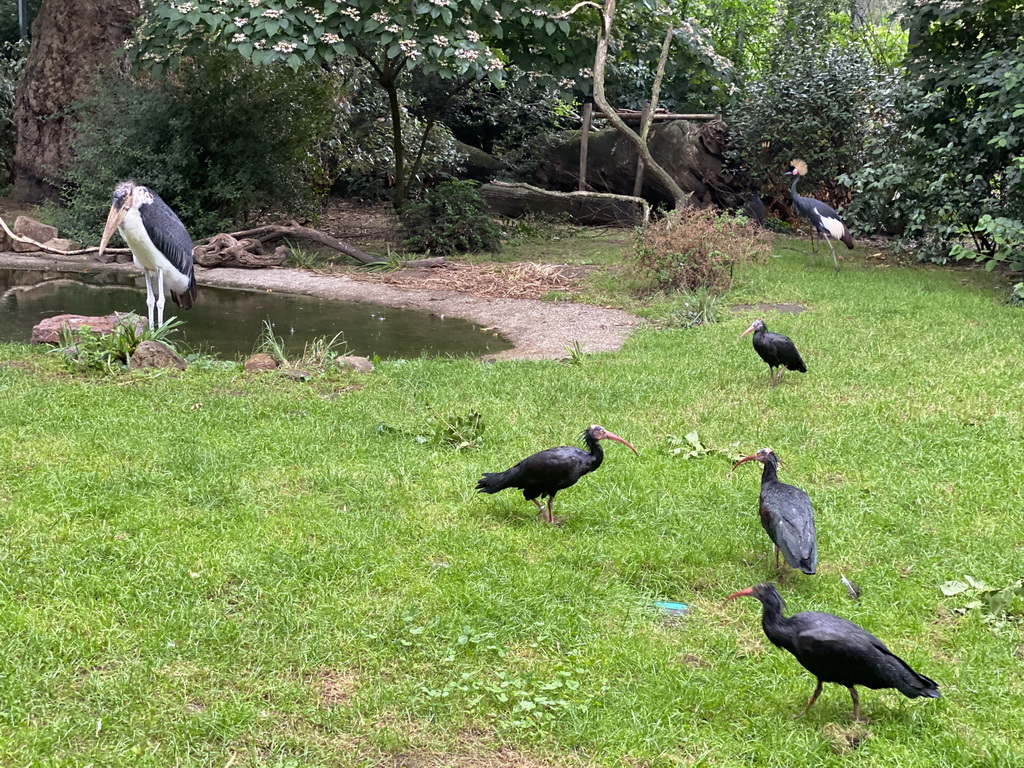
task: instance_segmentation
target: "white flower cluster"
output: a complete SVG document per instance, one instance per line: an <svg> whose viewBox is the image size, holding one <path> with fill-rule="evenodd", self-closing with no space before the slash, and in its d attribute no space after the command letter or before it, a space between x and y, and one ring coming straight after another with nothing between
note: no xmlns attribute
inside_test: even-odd
<svg viewBox="0 0 1024 768"><path fill-rule="evenodd" d="M593 69L588 67L580 69L579 74L580 78L585 79L589 79L593 77Z"/></svg>
<svg viewBox="0 0 1024 768"><path fill-rule="evenodd" d="M416 40L408 39L399 42L399 45L403 53L408 56L412 60L417 60L422 54L422 52L418 50Z"/></svg>
<svg viewBox="0 0 1024 768"><path fill-rule="evenodd" d="M504 69L504 64L499 60L493 57L484 67L487 72L496 71Z"/></svg>
<svg viewBox="0 0 1024 768"><path fill-rule="evenodd" d="M575 80L568 78L563 78L558 82L558 86L563 90L567 90L575 86Z"/></svg>
<svg viewBox="0 0 1024 768"><path fill-rule="evenodd" d="M543 9L539 8L535 8L533 9L529 9L529 12L533 15L539 17L546 16L547 12Z"/></svg>
<svg viewBox="0 0 1024 768"><path fill-rule="evenodd" d="M455 57L471 62L476 61L480 54L479 50L465 49L457 49L455 53Z"/></svg>
<svg viewBox="0 0 1024 768"><path fill-rule="evenodd" d="M393 34L397 34L401 32L401 27L397 24L392 24L385 27L386 31L387 31Z"/></svg>
<svg viewBox="0 0 1024 768"><path fill-rule="evenodd" d="M247 35L241 32L234 34L231 40L232 43L240 43L244 42L248 39Z"/></svg>
<svg viewBox="0 0 1024 768"><path fill-rule="evenodd" d="M313 16L315 21L318 23L322 23L326 21L326 16L322 12L315 8L311 6L305 6L304 10L309 14Z"/></svg>
<svg viewBox="0 0 1024 768"><path fill-rule="evenodd" d="M196 4L192 2L187 2L177 5L172 2L170 5L182 14L187 14L192 12L196 10Z"/></svg>
<svg viewBox="0 0 1024 768"><path fill-rule="evenodd" d="M434 35L432 40L436 46L442 47L446 47L449 43L448 37L441 35Z"/></svg>
<svg viewBox="0 0 1024 768"><path fill-rule="evenodd" d="M372 19L382 25L389 21L390 18L388 14L382 11L379 11L371 15Z"/></svg>
<svg viewBox="0 0 1024 768"><path fill-rule="evenodd" d="M495 12L493 16L493 20L496 24L500 23L503 19L503 17L499 12Z"/></svg>
<svg viewBox="0 0 1024 768"><path fill-rule="evenodd" d="M480 41L481 37L480 33L471 29L466 32L467 39L474 43Z"/></svg>
<svg viewBox="0 0 1024 768"><path fill-rule="evenodd" d="M333 33L325 33L320 36L320 41L326 44L331 45L335 44L340 42L340 37Z"/></svg>
<svg viewBox="0 0 1024 768"><path fill-rule="evenodd" d="M260 4L261 0L248 0L249 6L252 8L258 7Z"/></svg>
<svg viewBox="0 0 1024 768"><path fill-rule="evenodd" d="M292 52L296 49L297 45L294 43L283 41L277 43L273 46L273 50L283 54L287 54Z"/></svg>
<svg viewBox="0 0 1024 768"><path fill-rule="evenodd" d="M340 13L347 15L355 21L360 21L360 13L358 9L351 7L347 7L342 9L341 9Z"/></svg>
<svg viewBox="0 0 1024 768"><path fill-rule="evenodd" d="M280 19L284 15L284 11L279 9L267 9L262 14L265 18L274 19Z"/></svg>
<svg viewBox="0 0 1024 768"><path fill-rule="evenodd" d="M250 21L248 19L241 17L237 17L233 19L234 25L241 28L246 25Z"/></svg>
<svg viewBox="0 0 1024 768"><path fill-rule="evenodd" d="M441 7L451 7L455 4L450 0L429 0L430 3L436 6Z"/></svg>

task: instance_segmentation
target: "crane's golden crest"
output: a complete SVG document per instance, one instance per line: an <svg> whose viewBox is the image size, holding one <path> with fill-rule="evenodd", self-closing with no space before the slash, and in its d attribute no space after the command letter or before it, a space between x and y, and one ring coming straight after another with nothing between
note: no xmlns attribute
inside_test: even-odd
<svg viewBox="0 0 1024 768"><path fill-rule="evenodd" d="M806 162L800 159L795 159L791 161L791 164L800 176L805 176L808 170Z"/></svg>

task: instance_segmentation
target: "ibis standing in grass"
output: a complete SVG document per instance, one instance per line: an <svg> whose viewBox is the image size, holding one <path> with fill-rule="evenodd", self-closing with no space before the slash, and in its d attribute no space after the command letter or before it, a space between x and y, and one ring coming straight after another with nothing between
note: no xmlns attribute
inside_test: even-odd
<svg viewBox="0 0 1024 768"><path fill-rule="evenodd" d="M478 492L492 494L507 488L522 489L524 498L534 503L542 515L546 512L547 523L554 523L552 507L554 497L558 491L574 485L582 476L595 470L602 464L604 456L600 441L606 439L622 443L638 454L635 448L629 442L598 425L591 425L582 436L589 450L585 451L573 446L562 446L548 449L531 455L504 472L484 473L476 487ZM547 497L546 511L539 498Z"/></svg>
<svg viewBox="0 0 1024 768"><path fill-rule="evenodd" d="M770 366L770 387L781 381L784 370L788 369L806 373L807 369L795 345L790 338L781 334L769 332L763 320L757 319L737 338L737 342L749 333L753 332L753 347L762 360ZM779 368L776 379L776 368Z"/></svg>
<svg viewBox="0 0 1024 768"><path fill-rule="evenodd" d="M99 249L102 254L116 229L132 251L134 263L142 268L146 285L149 328L157 328L163 325L163 313L165 301L165 285L175 303L184 310L190 309L198 294L193 263L193 243L184 225L171 208L153 191L132 181L123 181L116 186ZM157 322L154 326L154 308Z"/></svg>
<svg viewBox="0 0 1024 768"><path fill-rule="evenodd" d="M763 465L763 469L759 502L759 511L762 525L775 545L775 562L778 569L780 550L788 566L813 576L816 572L817 552L815 520L810 499L804 491L794 486L780 482L777 477L778 457L770 448L763 448L735 463L733 469L750 460L760 461Z"/></svg>
<svg viewBox="0 0 1024 768"><path fill-rule="evenodd" d="M785 649L795 656L799 663L817 678L817 686L805 708L804 713L815 703L825 682L836 683L848 687L853 701L855 720L860 720L859 698L855 686L859 685L874 689L894 688L910 698L924 697L941 698L937 683L913 670L907 663L890 651L882 641L855 623L831 614L820 612L801 612L789 617L783 617L784 602L772 583L762 583L730 595L727 600L749 595L760 601L763 607L762 624L765 634L775 646Z"/></svg>
<svg viewBox="0 0 1024 768"><path fill-rule="evenodd" d="M807 174L807 164L802 160L793 160L787 175L792 175L791 195L795 206L802 215L810 220L813 226L812 235L812 246L816 256L816 242L814 236L814 231L820 233L829 247L834 261L835 271L839 271L838 261L829 237L840 240L850 249L854 249L854 241L849 231L835 210L828 205L816 199L799 195L796 190L798 179Z"/></svg>

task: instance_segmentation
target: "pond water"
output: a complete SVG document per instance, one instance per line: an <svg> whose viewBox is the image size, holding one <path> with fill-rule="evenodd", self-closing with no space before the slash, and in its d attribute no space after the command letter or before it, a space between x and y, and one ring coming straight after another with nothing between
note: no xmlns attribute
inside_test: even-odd
<svg viewBox="0 0 1024 768"><path fill-rule="evenodd" d="M290 355L299 356L306 342L342 332L348 352L369 357L400 358L427 356L479 356L509 349L512 345L507 339L467 320L366 303L330 300L307 296L201 287L198 298L192 309L183 312L167 297L164 320L177 316L185 322L173 338L182 339L189 348L230 359L251 354L264 328L264 321L269 321ZM96 316L132 311L146 317L145 289L141 276L110 272L92 274L21 269L0 269L0 341L29 342L33 326L46 317L67 313Z"/></svg>

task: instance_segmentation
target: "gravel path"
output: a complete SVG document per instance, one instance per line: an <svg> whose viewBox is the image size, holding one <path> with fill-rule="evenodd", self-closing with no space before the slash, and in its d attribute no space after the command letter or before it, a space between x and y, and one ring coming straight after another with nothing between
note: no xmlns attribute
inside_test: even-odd
<svg viewBox="0 0 1024 768"><path fill-rule="evenodd" d="M567 302L549 302L531 299L477 297L456 291L428 290L407 290L363 280L356 281L341 275L325 275L302 270L282 268L251 270L227 268L207 269L197 268L197 281L201 287L207 285L239 289L311 295L332 299L370 302L394 307L425 310L437 314L461 317L498 330L514 344L514 348L494 355L498 359L547 359L565 357L566 349L578 341L587 352L618 350L641 320L621 310ZM0 268L9 267L72 270L92 273L106 270L138 272L132 264L101 265L85 257L59 257L42 254L24 254L0 252Z"/></svg>

